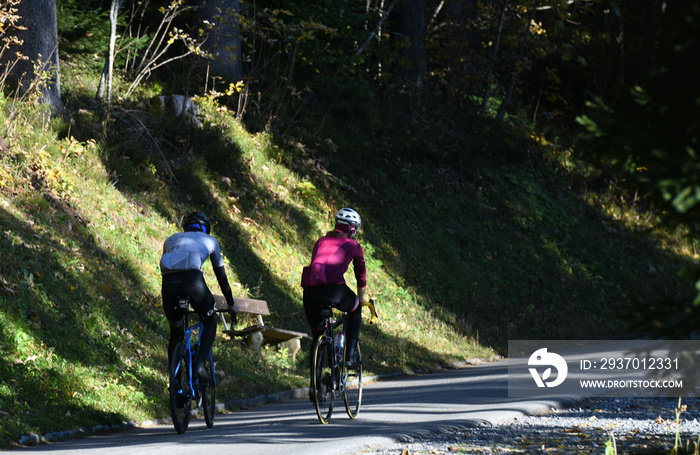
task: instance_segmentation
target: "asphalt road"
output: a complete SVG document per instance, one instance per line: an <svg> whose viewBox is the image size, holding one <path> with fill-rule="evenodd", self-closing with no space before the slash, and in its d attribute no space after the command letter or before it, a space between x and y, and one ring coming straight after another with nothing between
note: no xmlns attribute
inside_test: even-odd
<svg viewBox="0 0 700 455"><path fill-rule="evenodd" d="M317 420L313 407L307 398L276 403L249 410L217 415L213 429L207 429L203 419L192 420L186 434L178 435L171 425L163 425L80 439L12 450L21 454L44 453L60 453L84 455L140 454L161 455L232 453L247 455L271 455L275 454L296 455L356 455L369 448L374 449L400 441L406 437L442 430L485 425L509 420L527 414L541 414L560 404L555 400L508 399L507 394L507 361L498 361L438 372L433 374L403 377L365 385L362 410L357 420L352 420L346 415L342 400L337 401L331 424L323 425Z"/></svg>

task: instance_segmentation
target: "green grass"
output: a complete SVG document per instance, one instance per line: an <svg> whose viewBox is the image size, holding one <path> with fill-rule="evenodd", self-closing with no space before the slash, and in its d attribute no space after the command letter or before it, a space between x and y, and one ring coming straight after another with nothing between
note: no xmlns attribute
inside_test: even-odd
<svg viewBox="0 0 700 455"><path fill-rule="evenodd" d="M692 287L678 280L677 272L697 259L692 245L654 224L647 211L621 199L612 188L582 189L581 182L593 185L599 180L571 156L551 148L553 158L521 158L511 149L507 159L483 151L510 149L509 142L467 131L457 144L459 127L449 131L449 140L432 142L391 129L402 121L400 114L372 124L372 135L356 135L357 124L345 129L339 121L322 136L293 140L268 132L253 133L209 99L200 99L204 117L204 129L195 132L137 110L122 111L105 120L96 112L76 109L87 98L68 71L65 82L73 115L71 126L56 120L51 126L29 107L9 124L6 109L0 109L4 126L0 170L0 242L3 254L0 270L0 446L8 447L22 434L51 432L92 425L167 417L165 358L167 326L160 309L158 260L163 239L177 231L178 217L192 209L204 210L214 222L214 234L220 239L235 295L267 299L272 312L267 322L287 329L307 331L301 303L300 273L316 238L330 228L333 212L343 205L357 209L365 219L359 238L367 254L369 293L377 302L380 318L376 325L363 328L363 353L369 374L432 369L454 362L504 353L508 339L591 339L626 332L637 300L643 302L692 292ZM307 385L307 344L294 362L270 349L260 359L246 344L219 335L214 349L222 379L218 397L223 402ZM207 279L217 293L213 274L207 269Z"/></svg>

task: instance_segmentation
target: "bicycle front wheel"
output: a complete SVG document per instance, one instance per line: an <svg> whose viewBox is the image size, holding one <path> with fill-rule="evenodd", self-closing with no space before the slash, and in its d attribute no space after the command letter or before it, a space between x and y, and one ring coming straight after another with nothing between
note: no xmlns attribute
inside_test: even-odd
<svg viewBox="0 0 700 455"><path fill-rule="evenodd" d="M216 382L214 372L213 354L210 352L209 356L205 364L206 369L209 373L210 382L201 386L202 401L202 405L205 421L208 428L212 428L214 421L216 402Z"/></svg>
<svg viewBox="0 0 700 455"><path fill-rule="evenodd" d="M322 424L327 424L330 420L333 411L334 403L333 370L333 356L331 339L327 335L322 335L317 341L313 350L313 368L311 374L312 381L311 382L314 406L318 417Z"/></svg>
<svg viewBox="0 0 700 455"><path fill-rule="evenodd" d="M344 371L343 375L345 384L343 396L346 410L348 415L351 419L355 419L359 414L362 402L362 366L360 346L358 341L357 348L357 356L360 361L355 365L348 367L344 367Z"/></svg>
<svg viewBox="0 0 700 455"><path fill-rule="evenodd" d="M170 382L169 386L170 392L170 408L173 424L177 432L180 434L184 433L188 428L191 412L191 404L189 384L189 358L185 346L181 343L176 346L171 361L169 378Z"/></svg>

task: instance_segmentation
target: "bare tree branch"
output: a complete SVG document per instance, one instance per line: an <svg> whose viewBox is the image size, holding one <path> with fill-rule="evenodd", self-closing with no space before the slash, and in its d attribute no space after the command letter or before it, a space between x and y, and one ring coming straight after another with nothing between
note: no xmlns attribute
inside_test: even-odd
<svg viewBox="0 0 700 455"><path fill-rule="evenodd" d="M380 29L383 24L389 16L390 13L399 0L394 0L389 7L384 13L382 17L370 34L364 42L360 47L355 54L356 59L365 49L369 43L376 35Z"/></svg>

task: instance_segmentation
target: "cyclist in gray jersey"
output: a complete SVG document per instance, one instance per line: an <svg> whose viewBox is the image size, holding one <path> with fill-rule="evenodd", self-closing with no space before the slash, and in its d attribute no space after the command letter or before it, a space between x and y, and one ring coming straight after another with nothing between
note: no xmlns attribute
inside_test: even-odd
<svg viewBox="0 0 700 455"><path fill-rule="evenodd" d="M233 299L231 288L228 282L219 243L215 238L210 235L211 226L207 217L199 212L193 212L186 216L182 224L183 232L174 234L165 240L160 263L162 278L162 296L164 312L170 326L170 337L168 347L168 357L169 365L176 345L184 340L184 314L178 307L178 297L189 297L192 307L199 315L204 325L196 364L194 370L204 382L209 380L204 364L214 342L217 321L215 311L216 306L214 298L204 279L202 267L206 260L210 259L218 283L232 313Z"/></svg>

